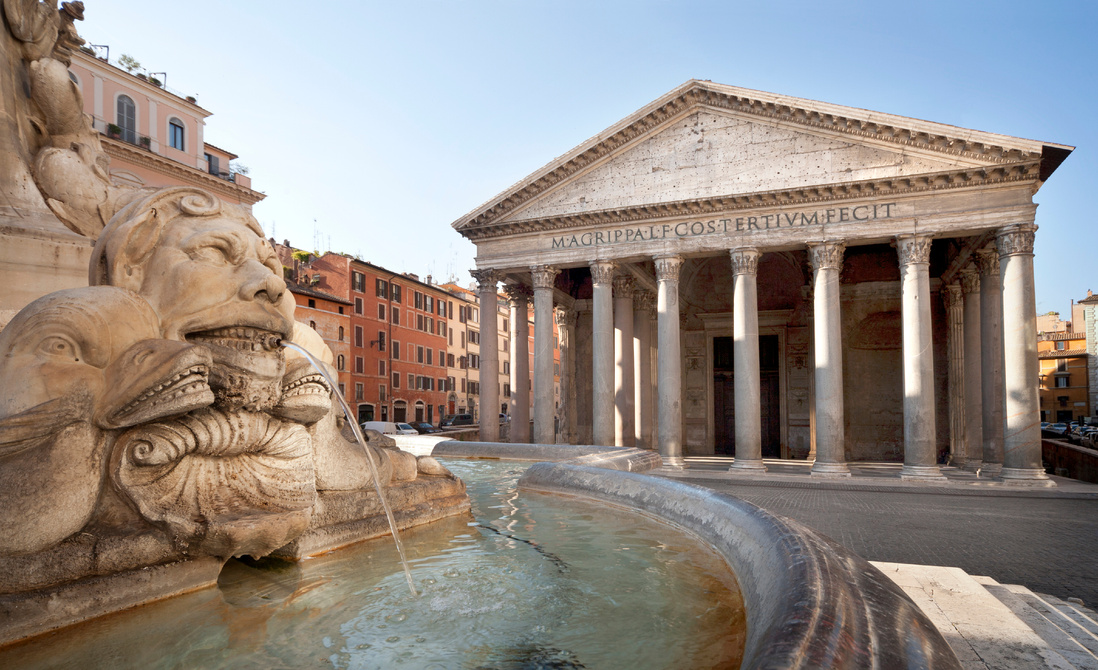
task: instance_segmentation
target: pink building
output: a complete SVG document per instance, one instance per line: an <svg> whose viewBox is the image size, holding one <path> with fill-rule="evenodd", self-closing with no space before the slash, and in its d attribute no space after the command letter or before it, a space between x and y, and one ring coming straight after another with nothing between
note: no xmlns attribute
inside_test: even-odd
<svg viewBox="0 0 1098 670"><path fill-rule="evenodd" d="M117 183L141 187L158 187L178 185L193 185L215 193L224 201L250 206L266 197L251 188L251 178L231 170L229 164L237 155L203 141L206 120L212 114L198 105L194 97L183 96L169 90L157 76L166 78L165 73L128 72L99 57L89 48L75 51L70 68L70 77L83 93L84 112L92 118L93 127L104 135L102 142L105 151L111 158L111 177Z"/></svg>

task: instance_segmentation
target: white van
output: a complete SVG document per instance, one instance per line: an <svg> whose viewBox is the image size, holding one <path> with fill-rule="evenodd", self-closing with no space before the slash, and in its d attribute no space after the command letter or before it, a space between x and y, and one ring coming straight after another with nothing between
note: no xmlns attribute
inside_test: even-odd
<svg viewBox="0 0 1098 670"><path fill-rule="evenodd" d="M386 435L417 435L418 431L406 423L400 423L380 421L368 421L361 424L362 430L373 430Z"/></svg>

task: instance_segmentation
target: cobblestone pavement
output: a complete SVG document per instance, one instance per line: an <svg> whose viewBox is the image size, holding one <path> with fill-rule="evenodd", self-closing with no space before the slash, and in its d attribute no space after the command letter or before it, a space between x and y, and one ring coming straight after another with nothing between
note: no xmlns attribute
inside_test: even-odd
<svg viewBox="0 0 1098 670"><path fill-rule="evenodd" d="M931 490L833 490L784 485L769 486L758 480L745 483L729 479L690 477L689 469L673 478L731 494L771 511L794 519L826 535L869 560L958 567L973 575L989 576L1002 583L1023 585L1034 591L1063 598L1079 597L1091 608L1098 606L1098 498L1053 498L988 495L957 495Z"/></svg>

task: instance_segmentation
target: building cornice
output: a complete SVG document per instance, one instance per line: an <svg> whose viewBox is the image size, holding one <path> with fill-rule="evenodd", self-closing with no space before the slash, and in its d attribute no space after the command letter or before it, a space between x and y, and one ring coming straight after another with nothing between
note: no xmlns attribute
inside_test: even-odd
<svg viewBox="0 0 1098 670"><path fill-rule="evenodd" d="M997 165L1037 162L1040 168L1043 143L851 108L699 81L690 81L569 152L455 222L452 227L471 238L471 231L492 224L571 177L614 154L620 149L677 117L701 107L731 111L744 116L762 118L895 146L905 151L913 149ZM1056 150L1069 153L1074 148L1054 144Z"/></svg>
<svg viewBox="0 0 1098 670"><path fill-rule="evenodd" d="M205 172L132 145L126 142L101 135L100 139L104 149L109 156L132 163L189 183L195 184L212 191L219 195L233 197L251 206L265 198L265 194L209 174Z"/></svg>
<svg viewBox="0 0 1098 670"><path fill-rule="evenodd" d="M871 197L877 198L913 195L924 192L1025 182L1031 182L1035 188L1039 177L1039 159L1032 158L1028 160L985 167L960 168L939 172L899 177L892 177L778 190L649 204L540 218L489 223L460 231L469 239L475 241L508 235L542 231L562 230L580 227L710 215L762 207L779 207L822 203Z"/></svg>

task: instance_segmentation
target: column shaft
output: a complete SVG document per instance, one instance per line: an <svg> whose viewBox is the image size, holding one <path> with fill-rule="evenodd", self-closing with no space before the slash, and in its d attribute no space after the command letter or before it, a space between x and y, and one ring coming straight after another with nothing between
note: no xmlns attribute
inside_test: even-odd
<svg viewBox="0 0 1098 670"><path fill-rule="evenodd" d="M576 356L574 340L576 316L574 311L559 307L554 312L558 331L560 358L560 404L557 413L559 428L556 442L567 444L577 444L576 422L577 418L576 389Z"/></svg>
<svg viewBox="0 0 1098 670"><path fill-rule="evenodd" d="M534 442L541 444L553 444L556 440L554 425L555 410L554 389L554 363L553 328L555 317L553 306L553 288L557 270L548 266L538 266L531 270L534 287L534 320L535 330L534 345L535 349L534 366Z"/></svg>
<svg viewBox="0 0 1098 670"><path fill-rule="evenodd" d="M625 276L618 276L613 280L614 303L615 375L615 446L635 446L635 409L633 319L633 278Z"/></svg>
<svg viewBox="0 0 1098 670"><path fill-rule="evenodd" d="M493 270L478 270L471 273L478 283L480 302L480 368L479 372L480 398L479 436L481 441L494 442L499 441L499 422L498 415L500 410L499 383L499 347L497 325L497 313L498 307L497 286L498 278Z"/></svg>
<svg viewBox="0 0 1098 670"><path fill-rule="evenodd" d="M822 242L809 245L809 253L813 264L814 393L816 440L816 459L811 471L812 476L837 477L849 477L850 473L845 461L844 413L839 277L844 247L840 242Z"/></svg>
<svg viewBox="0 0 1098 670"><path fill-rule="evenodd" d="M987 476L998 476L1002 467L1003 457L1003 401L1002 318L1000 266L998 253L994 250L985 249L975 253L980 273L981 345L981 367L983 459L982 469Z"/></svg>
<svg viewBox="0 0 1098 670"><path fill-rule="evenodd" d="M509 430L509 441L515 443L526 443L530 441L529 338L529 292L526 287L518 285L506 287L510 303L510 362L511 418Z"/></svg>
<svg viewBox="0 0 1098 670"><path fill-rule="evenodd" d="M651 348L651 316L654 298L650 292L645 291L634 295L634 413L635 447L649 449L653 448L652 431L653 407L652 363Z"/></svg>
<svg viewBox="0 0 1098 670"><path fill-rule="evenodd" d="M613 446L615 441L615 409L614 398L615 360L612 282L615 265L607 261L597 261L591 264L593 326L592 331L592 421L593 441L596 445Z"/></svg>
<svg viewBox="0 0 1098 670"><path fill-rule="evenodd" d="M1053 486L1042 467L1039 396L1039 364L1036 343L1036 305L1033 275L1033 248L1036 226L1031 223L1004 227L997 233L996 244L1000 255L1001 273L1003 327L1004 415L1004 457L1001 475L1005 483Z"/></svg>
<svg viewBox="0 0 1098 670"><path fill-rule="evenodd" d="M975 269L969 269L962 273L961 278L964 303L964 381L966 470L976 471L982 469L983 459L983 438L981 333L980 278Z"/></svg>
<svg viewBox="0 0 1098 670"><path fill-rule="evenodd" d="M761 447L761 396L757 299L757 269L759 253L754 247L731 250L733 277L733 341L735 436L735 459L729 470L758 472L766 470L762 460Z"/></svg>
<svg viewBox="0 0 1098 670"><path fill-rule="evenodd" d="M904 465L901 471L901 479L943 479L937 463L935 402L929 276L930 237L918 235L900 235L896 240L901 272L902 320L904 443Z"/></svg>
<svg viewBox="0 0 1098 670"><path fill-rule="evenodd" d="M679 301L679 271L683 261L680 256L658 257L655 262L658 282L657 310L658 314L657 330L658 362L658 420L659 450L665 466L679 468L684 466L682 443L680 308Z"/></svg>
<svg viewBox="0 0 1098 670"><path fill-rule="evenodd" d="M947 344L949 362L948 375L949 412L950 424L950 466L963 467L967 459L965 440L964 354L963 309L962 288L957 280L944 287L942 292L948 327Z"/></svg>

